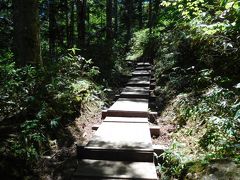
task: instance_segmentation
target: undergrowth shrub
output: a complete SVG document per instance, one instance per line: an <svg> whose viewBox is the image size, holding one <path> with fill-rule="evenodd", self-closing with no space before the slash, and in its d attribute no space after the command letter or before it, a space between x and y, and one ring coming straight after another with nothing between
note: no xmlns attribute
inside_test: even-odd
<svg viewBox="0 0 240 180"><path fill-rule="evenodd" d="M81 105L88 101L92 101L96 100L100 89L93 82L94 78L99 72L97 67L93 66L92 61L75 54L75 49L71 49L69 54L59 59L54 66L54 68L50 67L49 66L46 72L39 70L34 67L28 66L21 68L17 68L11 60L12 58L11 52L6 58L1 58L1 70L0 74L1 78L1 86L0 95L1 99L0 103L1 109L0 115L1 121L5 123L8 126L17 127L18 135L5 139L5 142L9 148L1 148L1 153L20 159L26 160L27 164L30 165L34 164L39 156L49 153L48 141L52 138L54 138L59 128L72 121L79 115L80 115Z"/></svg>
<svg viewBox="0 0 240 180"><path fill-rule="evenodd" d="M234 92L239 90L237 87L231 90L224 88L215 85L207 90L197 94L193 93L183 94L179 95L174 105L176 114L175 123L177 124L178 128L177 132L173 134L172 138L174 139L169 148L162 156L164 164L160 165L162 171L167 177L172 176L179 178L183 178L186 174L186 169L190 168L190 165L199 162L204 166L214 159L227 159L240 163L239 159L240 153L240 141L239 137L240 131L240 115L239 117L240 107L239 96Z"/></svg>
<svg viewBox="0 0 240 180"><path fill-rule="evenodd" d="M157 79L157 84L156 95L164 95L165 101L175 98L176 102L174 104L176 117L174 122L177 126L177 132L173 133L172 137L174 140L171 144L169 150L162 155L163 160L163 164L159 165L162 172L168 179L172 177L183 179L186 175L187 171L193 167L196 162L200 162L199 169L204 169L206 164L215 159L228 159L239 163L240 148L239 129L239 85L235 85L239 83L240 61L239 42L239 2L234 0L222 1L207 1L205 0L193 1L176 0L178 1L162 1L161 5L163 6L159 18L159 26L155 28L155 38L158 39L157 50L155 54L155 75Z"/></svg>
<svg viewBox="0 0 240 180"><path fill-rule="evenodd" d="M0 87L1 85L0 94L0 118L1 120L7 118L8 118L17 114L21 111L24 111L28 106L29 101L31 101L32 95L34 93L36 84L37 76L37 71L34 67L28 66L21 68L16 68L15 63L12 61L13 55L11 52L6 52L0 59Z"/></svg>

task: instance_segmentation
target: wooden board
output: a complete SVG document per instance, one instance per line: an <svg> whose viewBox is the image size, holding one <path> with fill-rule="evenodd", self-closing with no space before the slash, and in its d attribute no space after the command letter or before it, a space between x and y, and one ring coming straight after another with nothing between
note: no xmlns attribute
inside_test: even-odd
<svg viewBox="0 0 240 180"><path fill-rule="evenodd" d="M148 76L135 76L131 78L127 84L127 86L135 86L148 87L150 84L150 77Z"/></svg>
<svg viewBox="0 0 240 180"><path fill-rule="evenodd" d="M137 66L135 70L151 70L153 68L150 66L139 66L138 68Z"/></svg>
<svg viewBox="0 0 240 180"><path fill-rule="evenodd" d="M148 99L149 97L149 95L148 94L134 93L121 93L120 96L120 98L139 98Z"/></svg>
<svg viewBox="0 0 240 180"><path fill-rule="evenodd" d="M151 74L151 70L135 70L132 74L132 75L137 76L150 76Z"/></svg>
<svg viewBox="0 0 240 180"><path fill-rule="evenodd" d="M150 89L149 91L149 87L140 87L134 86L136 87L132 86L126 86L123 90L122 92L140 92L149 93Z"/></svg>
<svg viewBox="0 0 240 180"><path fill-rule="evenodd" d="M148 99L132 98L119 98L107 111L106 116L111 116L128 117L147 117L148 115Z"/></svg>
<svg viewBox="0 0 240 180"><path fill-rule="evenodd" d="M158 179L155 168L154 164L151 162L131 162L115 161L93 160L81 160L79 162L77 170L73 176L72 180L79 180L79 179L83 180L96 179L94 180L109 179L128 179L149 180L156 180Z"/></svg>
<svg viewBox="0 0 240 180"><path fill-rule="evenodd" d="M148 162L153 162L153 149L152 145L150 132L148 123L114 122L103 122L100 126L91 140L87 144L85 147L78 147L78 158L83 159L111 160L120 161L125 161Z"/></svg>
<svg viewBox="0 0 240 180"><path fill-rule="evenodd" d="M150 93L149 88L150 87L141 87L127 86L127 87L123 89L122 94L121 92L120 97L125 98L148 98Z"/></svg>
<svg viewBox="0 0 240 180"><path fill-rule="evenodd" d="M151 66L151 64L147 62L140 62L136 64L138 65L136 66Z"/></svg>
<svg viewBox="0 0 240 180"><path fill-rule="evenodd" d="M127 117L107 117L102 121L105 122L117 122L132 123L148 123L148 118L143 118Z"/></svg>
<svg viewBox="0 0 240 180"><path fill-rule="evenodd" d="M101 149L112 149L141 150L141 149L150 150L152 149L152 144L150 132L148 123L132 123L112 122L103 122L98 129L93 137L88 143L86 147L97 147Z"/></svg>

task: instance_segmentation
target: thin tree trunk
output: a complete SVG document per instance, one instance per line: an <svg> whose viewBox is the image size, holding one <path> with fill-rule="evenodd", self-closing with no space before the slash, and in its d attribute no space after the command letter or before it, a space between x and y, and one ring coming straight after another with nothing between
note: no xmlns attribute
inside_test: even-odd
<svg viewBox="0 0 240 180"><path fill-rule="evenodd" d="M78 16L77 14L78 19L77 24L79 25L77 26L78 32L78 43L77 43L79 48L84 48L85 44L85 40L86 36L85 38L86 28L85 24L86 16L86 0L77 0L77 12Z"/></svg>
<svg viewBox="0 0 240 180"><path fill-rule="evenodd" d="M150 35L152 32L152 0L149 0L149 20L148 24Z"/></svg>
<svg viewBox="0 0 240 180"><path fill-rule="evenodd" d="M87 29L86 27L88 33L89 29L87 28L89 28L90 20L90 8L87 4L86 6L87 12L86 11L86 15ZM89 46L90 42L90 38L88 37L87 36L87 41L86 45Z"/></svg>
<svg viewBox="0 0 240 180"><path fill-rule="evenodd" d="M113 35L112 30L112 0L106 0L106 40L109 41L107 40L112 40Z"/></svg>
<svg viewBox="0 0 240 180"><path fill-rule="evenodd" d="M73 1L71 1L70 8L70 17L69 32L69 47L72 48L74 44L74 27L75 17L74 13L75 7L75 2Z"/></svg>
<svg viewBox="0 0 240 180"><path fill-rule="evenodd" d="M68 45L70 45L69 36L69 13L68 0L64 0L65 12L65 25L66 31L65 29L66 35L66 44L67 48L71 47Z"/></svg>
<svg viewBox="0 0 240 180"><path fill-rule="evenodd" d="M56 4L55 0L49 0L48 5L49 5L48 9L49 7L49 50L51 61L53 61L54 63L56 56L56 37L57 33L56 31L57 27L56 22Z"/></svg>
<svg viewBox="0 0 240 180"><path fill-rule="evenodd" d="M138 9L139 17L138 15L139 21L139 28L142 29L143 27L143 16L142 18L143 14L143 6L142 8L143 4L142 5L143 1L142 0L138 0Z"/></svg>
<svg viewBox="0 0 240 180"><path fill-rule="evenodd" d="M118 33L118 0L114 0L114 31L115 39L117 37Z"/></svg>
<svg viewBox="0 0 240 180"><path fill-rule="evenodd" d="M154 0L154 14L152 18L154 28L156 26L158 17L159 11L160 0Z"/></svg>
<svg viewBox="0 0 240 180"><path fill-rule="evenodd" d="M14 46L15 52L14 50L17 65L20 66L24 66L28 64L34 64L38 66L42 66L43 65L41 56L40 39L39 16L39 5L38 0L14 0L12 1L13 5L13 11L14 33Z"/></svg>
<svg viewBox="0 0 240 180"><path fill-rule="evenodd" d="M132 21L132 16L133 4L133 0L124 0L126 1L125 3L127 4L125 4L127 11L126 25L127 31L127 37L126 37L128 42L130 41L131 37Z"/></svg>

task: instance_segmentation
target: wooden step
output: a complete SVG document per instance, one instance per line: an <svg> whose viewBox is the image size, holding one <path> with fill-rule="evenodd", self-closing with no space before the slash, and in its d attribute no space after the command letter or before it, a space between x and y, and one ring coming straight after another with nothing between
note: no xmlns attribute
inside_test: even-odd
<svg viewBox="0 0 240 180"><path fill-rule="evenodd" d="M72 178L72 180L89 180L93 179L97 180L106 179L123 179L128 180L132 179L145 180L156 180L158 179L155 168L154 164L151 162L131 162L115 161L93 160L82 160L78 162L78 167L75 173Z"/></svg>
<svg viewBox="0 0 240 180"><path fill-rule="evenodd" d="M153 68L150 66L139 66L134 69L136 70L151 70Z"/></svg>
<svg viewBox="0 0 240 180"><path fill-rule="evenodd" d="M153 161L153 151L149 127L148 123L141 123L109 122L103 122L98 129L93 137L84 148L78 148L78 154L79 158L89 159L108 160L134 161L140 161L144 162L145 161L149 162Z"/></svg>
<svg viewBox="0 0 240 180"><path fill-rule="evenodd" d="M150 134L149 127L148 123L138 123L108 122L103 122L93 137L88 143L86 147L98 147L108 149L136 149L134 150L141 149L151 149L152 147ZM141 132L140 134L138 133Z"/></svg>
<svg viewBox="0 0 240 180"><path fill-rule="evenodd" d="M102 160L121 161L126 161L145 162L153 162L153 157L154 159L153 153L154 153L153 149L140 149L142 150L136 149L108 149L96 147L85 147L77 146L77 149L78 159L89 159Z"/></svg>
<svg viewBox="0 0 240 180"><path fill-rule="evenodd" d="M148 76L134 76L136 77L132 77L127 84L127 86L133 86L137 87L135 86L142 87L149 87L150 85L150 77Z"/></svg>
<svg viewBox="0 0 240 180"><path fill-rule="evenodd" d="M120 97L125 98L148 98L150 93L149 87L135 87L127 86L127 87L123 89L122 94L121 92Z"/></svg>
<svg viewBox="0 0 240 180"><path fill-rule="evenodd" d="M134 76L151 76L151 70L136 70L131 74Z"/></svg>
<svg viewBox="0 0 240 180"><path fill-rule="evenodd" d="M149 128L151 136L155 135L153 136L159 136L160 134L160 127L158 126L149 126ZM98 128L102 125L98 124L96 124L92 126L92 130L98 130ZM125 121L126 122L122 121L114 121L116 122L120 122L129 123ZM111 121L103 121L106 122L113 122ZM138 122L134 122L132 123L136 123Z"/></svg>
<svg viewBox="0 0 240 180"><path fill-rule="evenodd" d="M141 62L137 63L137 65L138 67L143 66L151 66L151 64L147 62Z"/></svg>
<svg viewBox="0 0 240 180"><path fill-rule="evenodd" d="M119 98L107 111L106 116L125 117L147 117L148 115L148 99L132 98Z"/></svg>
<svg viewBox="0 0 240 180"><path fill-rule="evenodd" d="M132 77L129 81L150 81L151 78L147 75L145 76L136 76Z"/></svg>
<svg viewBox="0 0 240 180"><path fill-rule="evenodd" d="M145 93L149 93L150 92L149 87L140 87L134 86L136 87L132 86L126 86L123 90L122 92L136 92L143 93L141 92Z"/></svg>
<svg viewBox="0 0 240 180"><path fill-rule="evenodd" d="M156 119L158 115L158 113L156 112L148 112L148 118L150 122L154 122ZM102 119L105 119L107 115L107 110L102 110Z"/></svg>
<svg viewBox="0 0 240 180"><path fill-rule="evenodd" d="M134 86L145 87L149 87L150 86L150 82L148 81L135 82L131 82L131 81L127 83L127 86Z"/></svg>
<svg viewBox="0 0 240 180"><path fill-rule="evenodd" d="M149 97L149 93L142 93L128 92L122 92L119 97L120 98L139 98L148 99Z"/></svg>
<svg viewBox="0 0 240 180"><path fill-rule="evenodd" d="M105 122L117 122L132 123L148 123L148 118L144 118L128 117L107 117L102 121Z"/></svg>

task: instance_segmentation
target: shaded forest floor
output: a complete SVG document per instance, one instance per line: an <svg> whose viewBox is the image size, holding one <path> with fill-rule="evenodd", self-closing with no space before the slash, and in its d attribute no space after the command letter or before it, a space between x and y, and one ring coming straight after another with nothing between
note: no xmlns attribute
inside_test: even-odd
<svg viewBox="0 0 240 180"><path fill-rule="evenodd" d="M43 157L39 163L37 171L41 179L47 180L58 179L69 179L75 170L77 166L76 149L76 144L86 144L92 137L94 133L91 127L95 124L99 124L101 120L101 107L94 103L86 106L82 112L82 115L73 122L65 127L64 128L68 130L75 139L72 145L68 147L65 146L59 147L54 141L52 146L53 152L50 156ZM73 137L66 137L65 140L68 141Z"/></svg>

